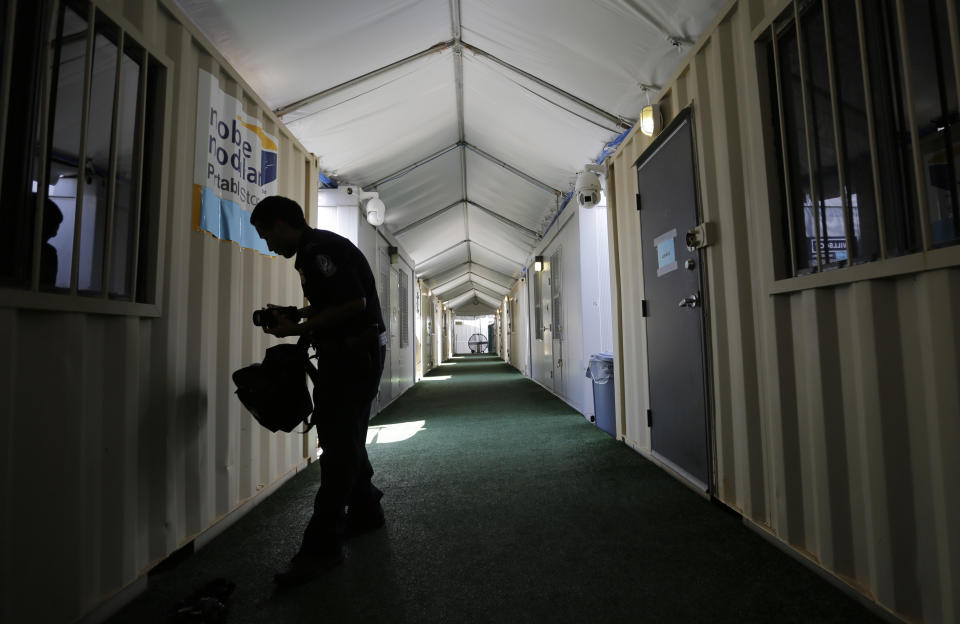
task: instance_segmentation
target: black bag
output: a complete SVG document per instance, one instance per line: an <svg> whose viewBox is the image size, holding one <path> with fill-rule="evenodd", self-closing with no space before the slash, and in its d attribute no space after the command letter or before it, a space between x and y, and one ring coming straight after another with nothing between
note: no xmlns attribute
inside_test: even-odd
<svg viewBox="0 0 960 624"><path fill-rule="evenodd" d="M315 371L309 360L305 344L293 344L285 343L268 348L262 363L250 365L234 372L232 378L237 387L236 395L261 425L273 432L280 430L290 432L309 417L313 410L313 404L306 383L306 374Z"/></svg>

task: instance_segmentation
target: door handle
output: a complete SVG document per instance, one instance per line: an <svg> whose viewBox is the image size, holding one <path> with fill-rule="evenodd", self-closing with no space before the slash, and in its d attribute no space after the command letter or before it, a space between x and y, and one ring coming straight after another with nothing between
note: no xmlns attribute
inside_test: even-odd
<svg viewBox="0 0 960 624"><path fill-rule="evenodd" d="M699 306L700 302L700 296L698 292L695 292L690 295L680 300L678 307L684 307L695 308Z"/></svg>

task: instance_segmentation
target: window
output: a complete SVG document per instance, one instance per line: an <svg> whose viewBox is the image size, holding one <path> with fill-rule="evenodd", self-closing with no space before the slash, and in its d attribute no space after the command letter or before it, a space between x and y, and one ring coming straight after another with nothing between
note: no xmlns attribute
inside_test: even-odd
<svg viewBox="0 0 960 624"><path fill-rule="evenodd" d="M562 309L561 298L561 271L560 250L558 249L552 256L549 264L550 268L551 304L551 335L554 340L562 340L562 324L561 313Z"/></svg>
<svg viewBox="0 0 960 624"><path fill-rule="evenodd" d="M780 240L776 278L801 276L960 243L960 133L956 81L945 0L904 0L903 22L899 21L894 0L871 2L796 0L758 41L758 60L766 90L779 195L773 221Z"/></svg>
<svg viewBox="0 0 960 624"><path fill-rule="evenodd" d="M3 65L12 74L8 91L3 94L6 133L2 137L3 162L0 206L6 223L0 242L0 287L116 301L153 303L155 295L157 204L160 176L165 68L138 43L86 1L59 2L19 0L14 24L7 24L6 36L13 37L12 56Z"/></svg>
<svg viewBox="0 0 960 624"><path fill-rule="evenodd" d="M400 348L404 348L408 346L409 342L409 324L408 301L408 275L404 270L400 269L398 273L399 282L398 286L399 312L399 330Z"/></svg>

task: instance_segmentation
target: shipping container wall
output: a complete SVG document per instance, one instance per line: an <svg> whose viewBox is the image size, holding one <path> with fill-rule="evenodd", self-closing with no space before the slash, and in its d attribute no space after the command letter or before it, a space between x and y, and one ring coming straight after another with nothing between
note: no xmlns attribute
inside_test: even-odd
<svg viewBox="0 0 960 624"><path fill-rule="evenodd" d="M171 1L122 2L118 0L96 5L167 68L159 226L158 306L152 315L35 310L23 305L0 304L0 393L4 425L2 531L2 576L0 580L0 621L72 622L139 578L156 563L306 464L311 442L297 433L273 434L258 425L236 399L230 374L239 367L262 359L265 348L279 342L252 325L250 312L267 304L302 305L302 291L291 261L246 250L192 229L193 162L196 140L198 69L205 69L279 140L279 192L309 207L316 201L316 162L193 28L187 26Z"/></svg>
<svg viewBox="0 0 960 624"><path fill-rule="evenodd" d="M960 257L955 246L902 260L917 265L917 270L894 272L878 261L859 269L858 280L844 280L842 271L816 276L816 287L781 288L774 279L774 241L772 185L767 159L754 40L790 2L746 0L729 4L660 93L665 125L685 107L692 106L702 219L716 225L716 242L704 251L709 376L711 381L715 496L742 514L748 524L784 544L844 584L907 620L954 623L960 616L960 506L949 476L960 474L960 315ZM651 439L643 415L648 405L644 321L640 314L643 286L635 161L651 141L637 131L627 138L610 163L610 218L613 296L621 311L615 318L617 410L626 442L648 455Z"/></svg>

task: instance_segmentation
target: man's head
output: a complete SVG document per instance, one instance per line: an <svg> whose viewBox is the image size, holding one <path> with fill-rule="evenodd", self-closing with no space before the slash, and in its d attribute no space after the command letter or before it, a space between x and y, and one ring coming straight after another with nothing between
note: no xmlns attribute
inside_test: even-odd
<svg viewBox="0 0 960 624"><path fill-rule="evenodd" d="M301 208L296 202L288 198L280 196L269 196L258 203L251 214L250 219L261 238L265 240L270 250L289 258L295 255L302 234L308 227Z"/></svg>

